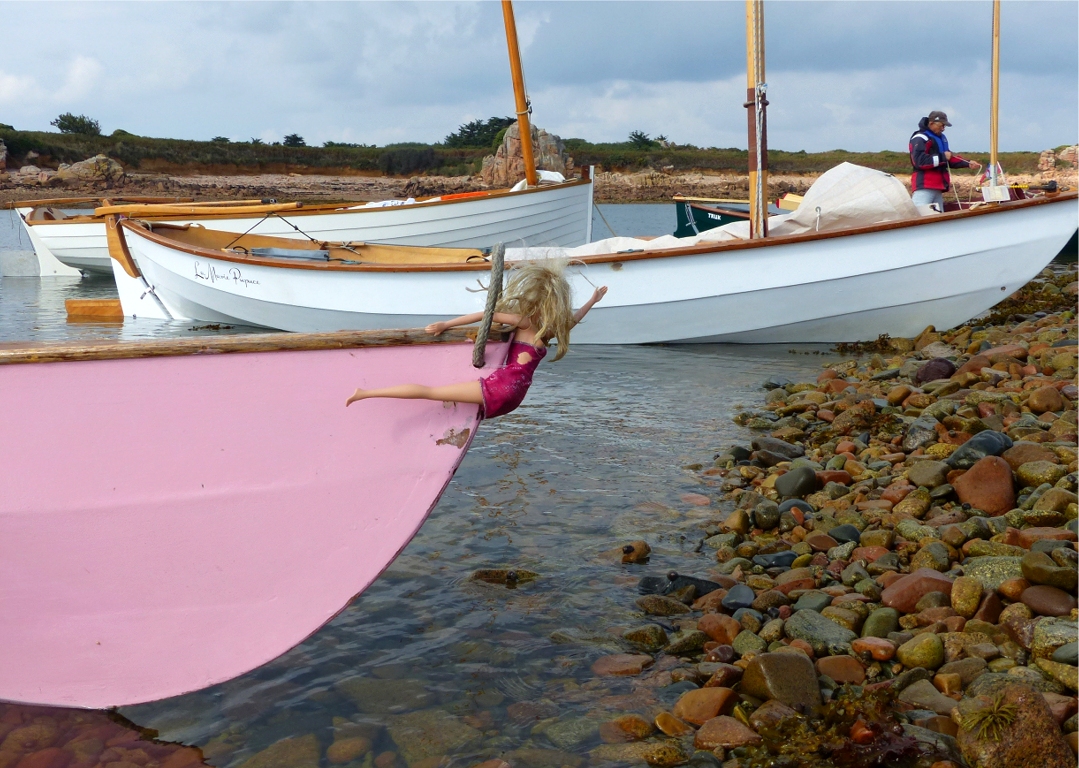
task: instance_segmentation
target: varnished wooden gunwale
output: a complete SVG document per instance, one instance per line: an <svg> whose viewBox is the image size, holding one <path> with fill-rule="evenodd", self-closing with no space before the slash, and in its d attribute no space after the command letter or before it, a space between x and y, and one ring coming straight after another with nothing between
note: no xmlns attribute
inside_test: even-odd
<svg viewBox="0 0 1079 768"><path fill-rule="evenodd" d="M180 204L194 202L195 198L189 197L130 196L114 197L82 197L52 198L16 201L0 204L1 209L12 209L24 207L33 207L74 205L103 202L107 200L118 201L128 201L141 204Z"/></svg>
<svg viewBox="0 0 1079 768"><path fill-rule="evenodd" d="M920 226L930 226L941 222L992 214L1002 214L1031 207L1079 200L1079 192L1072 192L999 204L990 204L976 209L951 212L932 216L888 222L862 227L749 240L738 240L702 243L698 245L648 251L625 252L578 257L573 261L587 265L662 259L785 245L881 232ZM244 264L290 269L368 272L403 272L490 271L490 263L389 265L375 264L347 264L323 262L297 263L291 260L252 257L187 246L123 220L122 226L137 231L139 235L165 246L197 256Z"/></svg>
<svg viewBox="0 0 1079 768"><path fill-rule="evenodd" d="M461 344L474 342L477 332L475 327L450 329L438 336L432 336L422 329L398 329L312 333L286 333L242 334L212 337L192 337L138 341L62 342L33 344L20 342L0 343L0 365L130 359L195 355L293 351L304 351L440 344ZM488 337L491 342L504 342L511 338L513 330L502 326L493 327Z"/></svg>
<svg viewBox="0 0 1079 768"><path fill-rule="evenodd" d="M292 251L309 251L328 250L330 262L354 262L386 265L390 264L409 265L412 253L421 248L426 263L452 264L483 260L489 252L474 248L448 247L428 247L362 242L341 243L290 239L270 235L248 234L240 235L195 225L139 221L129 223L129 228L140 232L164 230L164 236L170 244L201 249L207 254L232 253L248 259L246 252L260 247L281 248ZM275 262L294 263L295 259L262 256ZM112 227L112 217L106 227Z"/></svg>
<svg viewBox="0 0 1079 768"><path fill-rule="evenodd" d="M360 202L306 204L301 208L287 212L289 217L306 216L331 212L346 212L350 214L385 212L387 208L362 208ZM592 182L587 179L574 179L555 185L545 185L514 191L508 189L490 190L488 196L475 199L482 200L532 194L549 190L554 186L563 187L586 185ZM206 211L197 214L198 219L210 221L216 218L231 218L254 219L265 218L262 214L230 212L227 207L222 207L220 211ZM30 226L45 225L82 224L102 221L104 217L94 216L74 216L66 219L49 221L27 221ZM431 201L420 200L408 206L437 206L455 204L468 201L458 199ZM156 214L150 218L154 221L191 220L192 214ZM101 198L90 198L95 201Z"/></svg>

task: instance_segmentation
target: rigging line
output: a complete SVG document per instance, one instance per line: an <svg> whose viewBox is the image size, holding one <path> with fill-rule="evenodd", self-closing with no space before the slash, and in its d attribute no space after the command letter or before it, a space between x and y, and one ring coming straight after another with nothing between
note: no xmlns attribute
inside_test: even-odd
<svg viewBox="0 0 1079 768"><path fill-rule="evenodd" d="M317 244L322 242L299 228L299 227L276 212L271 212L269 215L275 216L293 228L293 229L306 237L311 241Z"/></svg>
<svg viewBox="0 0 1079 768"><path fill-rule="evenodd" d="M600 216L602 220L609 230L612 236L616 237L618 236L610 225L607 221L603 213L598 204L593 203L593 207Z"/></svg>
<svg viewBox="0 0 1079 768"><path fill-rule="evenodd" d="M247 230L230 241L222 250L227 250L257 227L260 223L268 218L268 215L256 220L254 224Z"/></svg>

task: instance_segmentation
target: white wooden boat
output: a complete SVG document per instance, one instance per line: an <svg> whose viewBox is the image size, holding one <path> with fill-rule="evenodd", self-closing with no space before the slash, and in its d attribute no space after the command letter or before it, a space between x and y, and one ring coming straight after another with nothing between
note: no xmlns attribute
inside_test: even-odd
<svg viewBox="0 0 1079 768"><path fill-rule="evenodd" d="M345 409L345 400L357 386L376 387L414 380L442 385L482 375L472 365L473 344L464 328L433 338L421 330L311 335L283 334L0 347L0 395L7 404L0 458L0 701L98 709L149 701L197 690L254 669L298 644L330 620L385 569L421 526L467 452L479 422L477 405L395 400ZM487 369L501 365L509 348L505 334L493 334L486 351Z"/></svg>
<svg viewBox="0 0 1079 768"><path fill-rule="evenodd" d="M301 240L360 241L435 247L485 247L497 242L527 246L577 246L591 241L593 185L588 177L522 189L460 194L403 204L372 206L358 205L253 206L241 213L227 207L165 205L132 207L126 215L172 223L197 223L225 231L254 233ZM56 266L68 267L66 274L77 274L74 270L112 274L105 231L106 215L125 212L122 207L108 206L97 215L67 215L55 208L17 208L41 261L57 274Z"/></svg>
<svg viewBox="0 0 1079 768"><path fill-rule="evenodd" d="M577 296L587 296L592 284L610 286L608 297L573 334L574 342L596 344L679 342L847 342L873 340L881 334L912 337L930 324L944 330L974 317L1018 290L1048 264L1075 231L1079 217L1076 192L929 216L920 216L870 225L751 240L736 239L646 250L648 243L618 252L578 255L584 249L552 252L575 258L571 278ZM482 295L469 292L489 269L478 252L370 251L332 252L331 261L255 255L238 250L271 246L269 239L247 240L196 228L167 231L124 220L119 224L130 252L126 314L136 313L134 300L159 300L167 316L205 320L226 320L293 331L314 331L414 326L481 309ZM507 261L547 254L549 249L506 249ZM319 250L321 244L305 243L302 249Z"/></svg>
<svg viewBox="0 0 1079 768"><path fill-rule="evenodd" d="M193 198L137 196L109 197L72 197L31 200L9 203L2 207L14 210L20 221L31 243L38 263L36 276L47 277L55 276L78 277L82 273L80 269L60 262L41 238L38 230L27 224L27 218L45 221L91 214L94 207L116 203L136 202L142 204L153 204L191 202ZM99 262L95 270L112 273L106 262L103 267Z"/></svg>

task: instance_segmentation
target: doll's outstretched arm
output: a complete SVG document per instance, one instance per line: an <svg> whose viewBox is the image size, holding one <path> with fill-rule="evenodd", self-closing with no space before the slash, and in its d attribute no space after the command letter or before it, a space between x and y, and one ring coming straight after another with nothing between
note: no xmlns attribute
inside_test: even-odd
<svg viewBox="0 0 1079 768"><path fill-rule="evenodd" d="M592 307L602 299L606 294L608 289L605 285L595 289L591 298L574 313L574 324L579 323L585 317Z"/></svg>
<svg viewBox="0 0 1079 768"><path fill-rule="evenodd" d="M476 312L449 320L437 322L426 326L425 331L433 335L438 335L451 328L480 322L483 317L483 312ZM528 323L519 315L495 312L493 316L493 322L513 327L525 327Z"/></svg>

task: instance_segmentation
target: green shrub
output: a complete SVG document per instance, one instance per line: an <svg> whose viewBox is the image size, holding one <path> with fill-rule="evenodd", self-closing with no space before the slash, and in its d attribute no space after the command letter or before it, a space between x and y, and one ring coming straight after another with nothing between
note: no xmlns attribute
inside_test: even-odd
<svg viewBox="0 0 1079 768"><path fill-rule="evenodd" d="M485 148L493 145L498 137L503 136L505 129L516 122L516 118L506 117L491 117L487 121L479 120L472 121L459 127L458 131L447 136L443 141L443 145L449 148Z"/></svg>
<svg viewBox="0 0 1079 768"><path fill-rule="evenodd" d="M101 131L99 123L95 120L84 115L75 115L71 113L63 113L53 120L50 124L56 127L61 133L86 135L91 136L97 136L101 135Z"/></svg>

